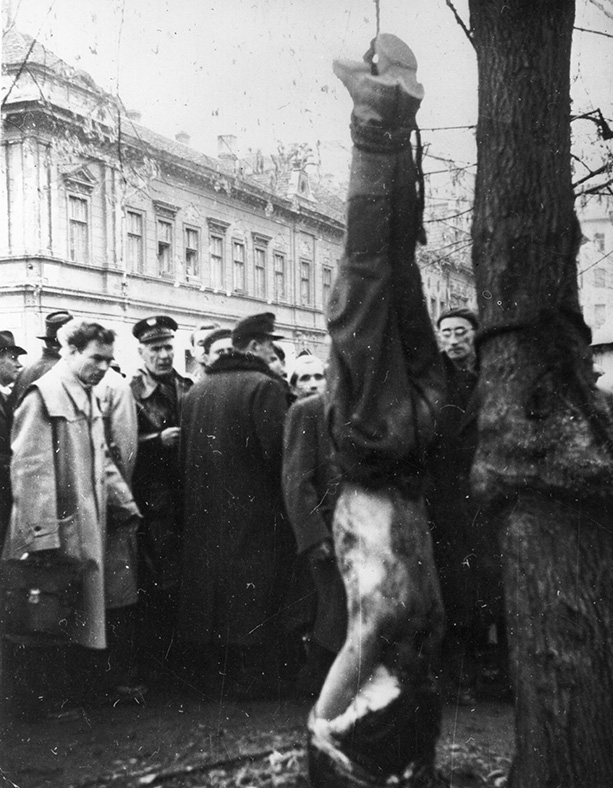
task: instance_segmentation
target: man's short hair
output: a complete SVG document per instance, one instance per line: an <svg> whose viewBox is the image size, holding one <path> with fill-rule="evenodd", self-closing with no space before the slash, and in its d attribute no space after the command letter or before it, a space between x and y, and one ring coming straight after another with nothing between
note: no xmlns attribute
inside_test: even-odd
<svg viewBox="0 0 613 788"><path fill-rule="evenodd" d="M58 340L63 349L69 346L75 347L78 351L83 351L91 341L97 341L103 344L113 344L115 340L116 335L114 331L105 327L98 323L85 319L73 319L68 322L59 328L57 335Z"/></svg>
<svg viewBox="0 0 613 788"><path fill-rule="evenodd" d="M203 348L204 352L208 355L210 351L212 344L217 341L223 339L230 338L232 335L232 330L225 328L220 328L212 331L211 333L207 335L203 343Z"/></svg>
<svg viewBox="0 0 613 788"><path fill-rule="evenodd" d="M305 373L313 371L313 369L325 375L325 365L323 361L316 356L309 354L303 355L297 357L295 364L289 379L290 385L295 386L300 376Z"/></svg>
<svg viewBox="0 0 613 788"><path fill-rule="evenodd" d="M440 328L441 322L448 318L461 318L469 322L475 330L479 330L479 321L477 315L470 309L463 307L456 307L444 311L437 320L437 328Z"/></svg>

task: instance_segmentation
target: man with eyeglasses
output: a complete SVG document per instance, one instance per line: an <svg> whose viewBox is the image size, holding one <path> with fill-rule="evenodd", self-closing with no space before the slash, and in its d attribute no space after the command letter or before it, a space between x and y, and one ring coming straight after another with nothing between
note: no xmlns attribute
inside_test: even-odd
<svg viewBox="0 0 613 788"><path fill-rule="evenodd" d="M478 327L478 321L476 315L470 310L466 308L457 308L447 310L441 314L437 322L438 330L443 352L447 358L457 370L465 371L473 374L471 378L473 388L476 381L476 356L474 342L475 332Z"/></svg>
<svg viewBox="0 0 613 788"><path fill-rule="evenodd" d="M479 325L477 315L467 308L459 307L444 311L438 319L437 324L447 387L447 400L439 418L438 437L432 455L433 489L428 497L436 560L446 617L446 626L442 658L446 688L451 700L466 705L474 704L476 697L479 657L487 643L488 625L498 622L500 601L499 551L484 511L471 494L470 473L477 444L477 422L478 404L476 390L478 375L475 335Z"/></svg>

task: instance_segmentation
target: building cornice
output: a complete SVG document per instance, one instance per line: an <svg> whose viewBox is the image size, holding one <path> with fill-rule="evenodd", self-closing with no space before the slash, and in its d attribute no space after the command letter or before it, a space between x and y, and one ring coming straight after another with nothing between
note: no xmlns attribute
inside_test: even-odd
<svg viewBox="0 0 613 788"><path fill-rule="evenodd" d="M157 161L163 174L206 189L217 199L238 201L268 216L277 212L286 220L302 223L309 227L337 238L342 236L345 228L343 222L311 206L279 195L228 171L214 161L210 164L180 158L171 152L163 150L125 130L121 135L121 148L122 156L134 155L140 159L149 158ZM79 142L89 146L87 153L100 158L117 167L121 166L117 148L117 129L55 103L36 100L24 100L9 103L3 110L3 116L13 128L46 144L53 141L58 135L58 127L63 127L64 132L77 133Z"/></svg>

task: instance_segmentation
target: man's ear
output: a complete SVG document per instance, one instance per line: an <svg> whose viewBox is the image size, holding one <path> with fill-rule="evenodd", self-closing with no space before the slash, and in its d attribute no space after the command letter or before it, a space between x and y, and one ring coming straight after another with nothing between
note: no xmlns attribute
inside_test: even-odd
<svg viewBox="0 0 613 788"><path fill-rule="evenodd" d="M139 356L143 357L143 345L141 344L138 345L138 350Z"/></svg>
<svg viewBox="0 0 613 788"><path fill-rule="evenodd" d="M257 339L252 339L248 344L245 349L245 352L254 353L252 354L257 354L257 350L260 344Z"/></svg>

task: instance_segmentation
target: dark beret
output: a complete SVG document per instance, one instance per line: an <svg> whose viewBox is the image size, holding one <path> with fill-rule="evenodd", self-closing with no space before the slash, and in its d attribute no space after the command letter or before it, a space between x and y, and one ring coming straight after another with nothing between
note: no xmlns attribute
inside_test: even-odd
<svg viewBox="0 0 613 788"><path fill-rule="evenodd" d="M463 319L469 322L475 330L479 330L479 321L477 315L470 309L463 307L457 307L455 308L450 308L442 313L437 320L437 327L440 327L441 322L445 319L454 317Z"/></svg>
<svg viewBox="0 0 613 788"><path fill-rule="evenodd" d="M225 328L217 328L209 333L205 338L203 345L204 352L208 354L210 350L213 343L219 340L228 338L232 336L232 330Z"/></svg>

